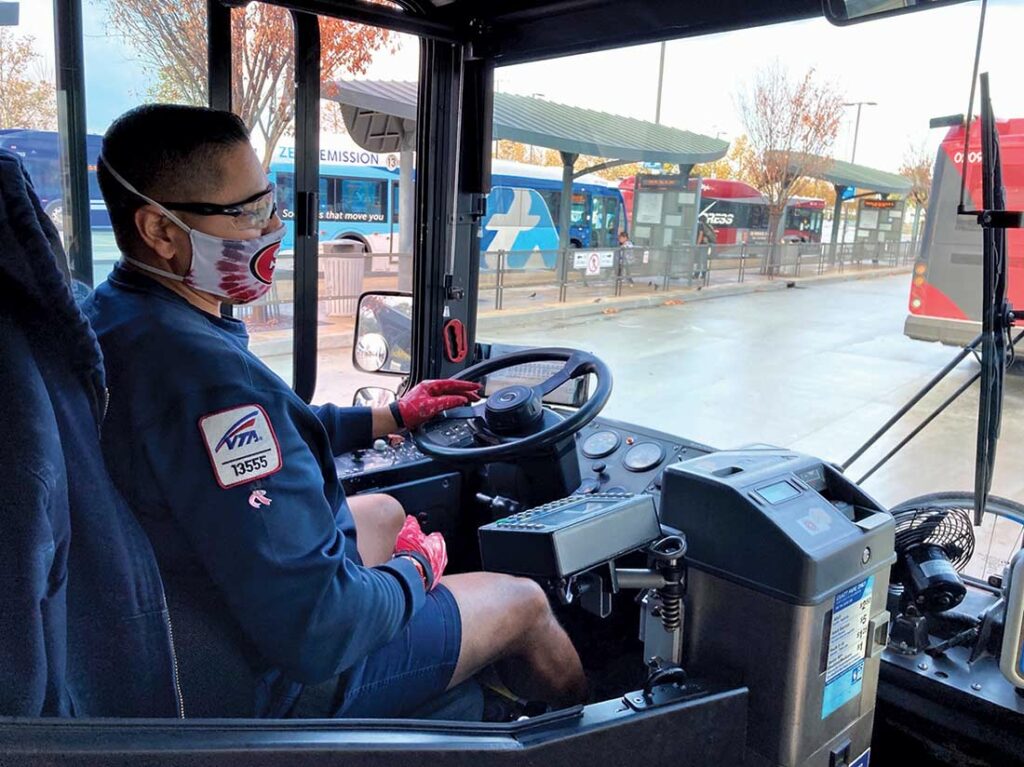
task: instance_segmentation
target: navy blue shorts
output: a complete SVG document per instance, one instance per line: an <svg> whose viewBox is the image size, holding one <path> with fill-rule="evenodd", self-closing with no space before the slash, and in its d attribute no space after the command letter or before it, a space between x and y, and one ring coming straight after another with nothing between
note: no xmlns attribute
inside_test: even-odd
<svg viewBox="0 0 1024 767"><path fill-rule="evenodd" d="M309 717L386 718L410 716L427 703L443 694L452 678L460 654L461 636L461 619L456 601L448 589L440 585L426 595L426 602L415 614L407 626L388 643L371 654L362 662L327 683L305 688L292 715Z"/></svg>

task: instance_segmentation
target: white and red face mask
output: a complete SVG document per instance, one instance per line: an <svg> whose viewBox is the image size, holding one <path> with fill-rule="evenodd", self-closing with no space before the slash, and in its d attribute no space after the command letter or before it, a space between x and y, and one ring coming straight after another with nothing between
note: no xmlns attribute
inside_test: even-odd
<svg viewBox="0 0 1024 767"><path fill-rule="evenodd" d="M254 239L226 239L207 234L190 227L164 206L141 193L122 177L103 159L104 165L121 185L147 202L157 207L172 221L189 234L192 251L191 265L184 276L146 264L122 254L123 260L139 269L183 283L196 290L205 292L236 303L249 303L263 296L271 286L276 265L276 256L285 233L283 225L274 231Z"/></svg>

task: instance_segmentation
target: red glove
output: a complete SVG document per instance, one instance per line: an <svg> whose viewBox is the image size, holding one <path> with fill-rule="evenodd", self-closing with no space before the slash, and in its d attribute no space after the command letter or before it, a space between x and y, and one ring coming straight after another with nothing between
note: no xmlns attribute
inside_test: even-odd
<svg viewBox="0 0 1024 767"><path fill-rule="evenodd" d="M423 381L405 394L397 403L397 410L401 417L399 425L412 430L432 419L443 411L462 406L480 399L480 384L471 382L449 379Z"/></svg>
<svg viewBox="0 0 1024 767"><path fill-rule="evenodd" d="M447 563L446 543L442 535L438 531L425 536L417 519L413 516L407 515L404 525L397 537L393 556L399 556L412 552L420 555L428 561L431 573L422 573L427 591L432 590L440 580Z"/></svg>

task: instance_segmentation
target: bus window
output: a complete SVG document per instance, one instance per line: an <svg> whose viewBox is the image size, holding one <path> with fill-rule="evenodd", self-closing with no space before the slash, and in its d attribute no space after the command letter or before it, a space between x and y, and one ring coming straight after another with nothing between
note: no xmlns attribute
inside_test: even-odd
<svg viewBox="0 0 1024 767"><path fill-rule="evenodd" d="M572 205L570 217L570 221L571 225L578 225L583 224L586 214L589 195L585 193L574 193L572 197Z"/></svg>
<svg viewBox="0 0 1024 767"><path fill-rule="evenodd" d="M94 174L103 135L113 120L130 109L145 103L168 102L203 106L207 104L206 35L188 35L184 25L165 34L157 34L164 24L173 23L177 16L153 14L146 8L136 4L84 3L81 8L83 16L86 112L88 118L87 157L89 165L90 215L94 283L99 284L110 274L121 255L114 239L110 221ZM202 29L207 21L205 5L197 8L190 23ZM157 66L161 61L197 61L203 65L175 67Z"/></svg>
<svg viewBox="0 0 1024 767"><path fill-rule="evenodd" d="M547 205L553 221L558 225L560 221L561 191L553 189L539 189L540 193Z"/></svg>
<svg viewBox="0 0 1024 767"><path fill-rule="evenodd" d="M57 103L51 65L55 57L54 42L53 4L42 3L38 9L15 11L17 23L12 26L0 26L0 57L3 61L3 75L0 79L0 148L7 149L20 157L45 211L54 221L63 236L63 196L64 161L60 154Z"/></svg>
<svg viewBox="0 0 1024 767"><path fill-rule="evenodd" d="M275 186L278 209L278 214L281 219L286 222L294 220L295 214L294 173L288 172L278 172L271 180L275 182Z"/></svg>
<svg viewBox="0 0 1024 767"><path fill-rule="evenodd" d="M618 213L621 204L618 196L612 196L604 194L592 194L591 199L592 206L591 221L592 232L591 237L591 244L597 247L610 247L617 244L617 237L619 228Z"/></svg>
<svg viewBox="0 0 1024 767"><path fill-rule="evenodd" d="M257 94L248 92L255 87L254 68L260 60L268 69L285 70L294 67L294 37L291 17L286 10L261 3L252 3L244 8L232 8L233 46L245 46L245 55L234 57L233 82L243 83L243 97L235 100L235 109L250 130L251 141L260 159L268 170L268 178L275 183L278 201L283 200L289 213L288 219L282 214L282 221L294 222L295 210L295 172L276 175L271 165L274 148L267 145L274 128L283 129L286 134L294 132L294 110L289 100L286 108L274 114L269 123L260 121L250 105ZM250 335L250 347L263 361L289 384L293 382L293 341L290 333L286 334L275 331L290 330L294 319L294 245L287 250L283 246L278 254L272 287L266 295L253 303L235 307L234 314L245 322ZM265 31L262 35L250 34L256 28Z"/></svg>
<svg viewBox="0 0 1024 767"><path fill-rule="evenodd" d="M363 387L395 388L401 379L355 370L352 364L353 325L361 293L373 290L412 290L412 254L401 247L404 232L407 250L411 251L413 206L401 206L399 179L403 171L415 173L415 167L402 169L402 161L413 162L412 153L401 153L391 137L372 134L358 143L341 122L321 122L319 174L320 182L318 313L317 385L312 402L350 405L357 390ZM322 50L347 50L354 45L364 46L368 67L351 72L343 62L333 72L321 72L321 81L382 80L381 67L387 68L384 78L416 83L419 70L419 38L322 16L319 21ZM399 322L388 324L386 338L390 355L384 366L393 369L409 368L412 319L396 315ZM337 111L339 104L325 88L320 113L328 115ZM287 168L292 161L286 150L275 156L276 167ZM350 58L341 56L334 59L347 62ZM411 334L403 340L396 335Z"/></svg>
<svg viewBox="0 0 1024 767"><path fill-rule="evenodd" d="M384 203L385 199L385 182L381 181L354 179L341 179L340 184L341 214L347 220L385 221Z"/></svg>

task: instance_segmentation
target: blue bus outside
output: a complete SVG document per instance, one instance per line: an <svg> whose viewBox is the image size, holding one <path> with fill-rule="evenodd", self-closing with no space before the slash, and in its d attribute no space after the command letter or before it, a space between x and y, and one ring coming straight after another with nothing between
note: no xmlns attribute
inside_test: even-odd
<svg viewBox="0 0 1024 767"><path fill-rule="evenodd" d="M319 236L322 241L343 239L361 242L368 253L387 253L397 250L399 191L398 155L365 151L353 145L339 148L320 148L319 207ZM282 244L282 252L294 251L294 147L290 145L277 145L267 174L277 189L278 214L286 225L286 234Z"/></svg>
<svg viewBox="0 0 1024 767"><path fill-rule="evenodd" d="M361 242L367 253L383 254L398 251L399 189L398 155L369 152L352 146L320 149L319 215L320 240L347 240ZM482 231L482 251L545 251L541 259L550 269L558 246L557 223L561 200L561 169L495 160L492 171L492 186ZM625 207L616 184L591 174L574 182L569 241L574 248L616 247L618 232L625 227ZM277 185L279 214L288 227L281 251L286 252L294 249L294 148L289 145L278 145L270 167L270 177ZM507 264L508 269L539 265L536 260L515 256ZM493 259L484 255L484 268L489 268Z"/></svg>
<svg viewBox="0 0 1024 767"><path fill-rule="evenodd" d="M602 248L617 247L617 233L626 229L625 206L616 182L606 180L594 174L587 174L574 181L573 188L569 238L571 246L577 248ZM532 189L537 191L543 199L556 227L560 219L562 191L562 168L555 166L540 166L497 159L492 161L492 188L502 187Z"/></svg>
<svg viewBox="0 0 1024 767"><path fill-rule="evenodd" d="M63 202L62 171L59 159L59 145L57 132L14 129L0 130L0 148L9 150L20 156L28 172L45 211L55 223L59 230L63 230ZM101 148L102 136L89 133L87 137L88 181L90 204L90 224L93 229L110 229L110 221L97 183L95 163Z"/></svg>
<svg viewBox="0 0 1024 767"><path fill-rule="evenodd" d="M399 190L399 155L369 152L350 145L321 148L319 192L319 234L321 241L345 239L360 242L368 253L385 254L398 250ZM493 160L492 182L482 234L483 269L495 268L497 250L513 253L505 262L505 268L553 268L559 243L557 224L561 203L561 168ZM570 219L570 245L577 248L615 248L618 232L626 227L623 197L615 184L591 174L574 181ZM61 171L57 133L44 131L4 130L0 132L0 146L21 155L45 209L61 230L63 217ZM94 235L94 280L102 282L119 257L110 229L110 222L96 179L95 159L99 155L102 137L91 133L87 138L91 224ZM294 147L286 144L276 148L268 174L277 187L279 214L287 227L282 251L294 251Z"/></svg>

